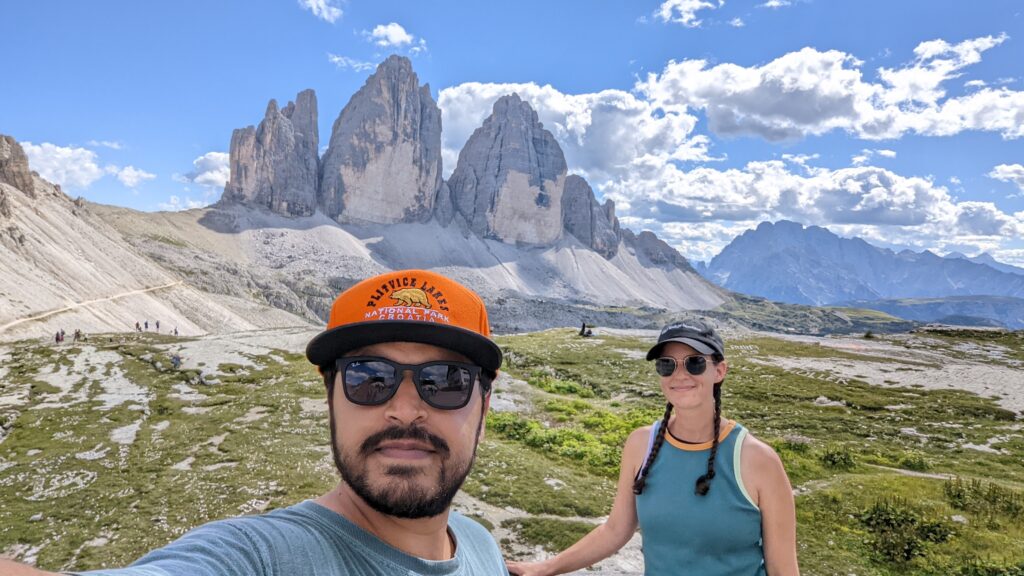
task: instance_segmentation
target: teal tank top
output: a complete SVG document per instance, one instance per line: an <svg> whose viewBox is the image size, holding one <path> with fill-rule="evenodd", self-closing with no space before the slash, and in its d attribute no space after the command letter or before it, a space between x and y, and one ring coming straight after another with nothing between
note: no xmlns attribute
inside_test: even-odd
<svg viewBox="0 0 1024 576"><path fill-rule="evenodd" d="M641 533L646 576L766 576L762 543L761 514L741 483L740 450L747 430L730 420L721 431L715 466L716 477L711 481L709 492L704 496L697 495L694 489L696 480L706 472L711 443L692 445L681 442L667 434L660 450L648 473L643 493L635 497ZM657 432L659 422L652 430L652 440Z"/></svg>

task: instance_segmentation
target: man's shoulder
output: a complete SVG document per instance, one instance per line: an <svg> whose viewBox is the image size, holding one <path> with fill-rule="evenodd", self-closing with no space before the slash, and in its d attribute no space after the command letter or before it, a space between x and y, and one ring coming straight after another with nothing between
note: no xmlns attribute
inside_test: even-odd
<svg viewBox="0 0 1024 576"><path fill-rule="evenodd" d="M479 522L457 511L453 510L449 514L448 522L453 529L476 537L488 537L491 535L484 526Z"/></svg>
<svg viewBox="0 0 1024 576"><path fill-rule="evenodd" d="M292 538L301 533L316 533L323 530L315 505L308 500L293 505L260 514L238 516L215 521L197 527L193 532L205 533L216 532L246 538L254 544L269 539Z"/></svg>
<svg viewBox="0 0 1024 576"><path fill-rule="evenodd" d="M502 567L504 566L501 553L496 542L490 532L480 523L453 510L449 516L449 524L458 539L460 548L466 552L467 559L477 567L491 568L491 564Z"/></svg>

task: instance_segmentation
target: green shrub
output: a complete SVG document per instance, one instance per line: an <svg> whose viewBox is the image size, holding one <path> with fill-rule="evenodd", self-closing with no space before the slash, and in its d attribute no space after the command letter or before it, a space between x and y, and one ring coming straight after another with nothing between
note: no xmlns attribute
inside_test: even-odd
<svg viewBox="0 0 1024 576"><path fill-rule="evenodd" d="M570 394L578 396L582 398L592 398L595 396L594 391L590 388L571 380L560 379L548 374L535 371L527 380L530 385L551 393L558 394Z"/></svg>
<svg viewBox="0 0 1024 576"><path fill-rule="evenodd" d="M926 471L931 468L931 464L922 453L917 452L913 452L905 455L900 459L899 464L902 468L915 471Z"/></svg>
<svg viewBox="0 0 1024 576"><path fill-rule="evenodd" d="M950 539L954 533L952 524L943 519L931 519L909 505L906 500L899 498L891 498L877 501L859 515L859 519L872 534L871 544L875 552L882 560L897 563L905 563L917 557L925 556L929 543L941 543Z"/></svg>
<svg viewBox="0 0 1024 576"><path fill-rule="evenodd" d="M837 445L829 445L824 450L820 457L821 462L828 468L839 470L849 470L855 467L855 459L852 453L845 446Z"/></svg>
<svg viewBox="0 0 1024 576"><path fill-rule="evenodd" d="M992 517L1002 515L1015 520L1024 516L1024 496L1019 492L991 482L986 482L976 479L965 481L958 477L947 481L944 485L944 492L948 502L955 508Z"/></svg>

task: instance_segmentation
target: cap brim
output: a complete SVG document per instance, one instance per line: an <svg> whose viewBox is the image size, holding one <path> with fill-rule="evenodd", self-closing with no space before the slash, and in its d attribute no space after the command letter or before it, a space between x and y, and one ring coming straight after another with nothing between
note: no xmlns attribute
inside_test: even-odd
<svg viewBox="0 0 1024 576"><path fill-rule="evenodd" d="M393 320L382 320L369 322L348 324L324 331L312 339L306 349L306 357L316 366L327 366L349 351L366 346L386 342L414 342L428 344L452 350L464 355L472 362L489 371L496 372L500 367L502 360L502 351L492 340L472 331L457 327L430 323Z"/></svg>
<svg viewBox="0 0 1024 576"><path fill-rule="evenodd" d="M659 342L648 351L646 358L649 361L655 359L659 354L664 345L670 342L676 342L688 345L701 354L714 354L718 353L713 348L702 342L691 338L677 338L673 339L669 339Z"/></svg>

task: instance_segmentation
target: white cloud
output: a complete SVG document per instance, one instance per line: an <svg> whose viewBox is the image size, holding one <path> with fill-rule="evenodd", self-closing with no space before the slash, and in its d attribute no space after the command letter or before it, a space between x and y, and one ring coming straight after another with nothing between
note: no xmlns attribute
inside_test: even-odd
<svg viewBox="0 0 1024 576"><path fill-rule="evenodd" d="M136 188L139 184L145 181L155 179L156 175L131 166L128 166L122 169L115 167L113 173L115 173L118 180L125 186L132 189Z"/></svg>
<svg viewBox="0 0 1024 576"><path fill-rule="evenodd" d="M343 11L337 7L333 6L331 0L299 0L299 5L304 8L311 11L316 17L331 23L333 23L343 16Z"/></svg>
<svg viewBox="0 0 1024 576"><path fill-rule="evenodd" d="M361 72L374 69L377 65L371 62L361 61L351 58L328 53L328 59L331 63L336 65L340 69L350 69L357 72Z"/></svg>
<svg viewBox="0 0 1024 576"><path fill-rule="evenodd" d="M1024 193L1024 165L1018 164L1001 164L996 166L988 173L988 177L1002 181L1012 183L1017 186L1020 192Z"/></svg>
<svg viewBox="0 0 1024 576"><path fill-rule="evenodd" d="M178 211L197 208L201 208L209 205L209 202L193 200L187 197L183 199L175 195L171 195L168 202L160 203L158 205L159 209L165 211Z"/></svg>
<svg viewBox="0 0 1024 576"><path fill-rule="evenodd" d="M758 7L772 9L776 9L789 6L793 4L788 0L769 0L762 4L758 5Z"/></svg>
<svg viewBox="0 0 1024 576"><path fill-rule="evenodd" d="M959 185L963 182L956 176L951 176L949 179L950 184Z"/></svg>
<svg viewBox="0 0 1024 576"><path fill-rule="evenodd" d="M1024 92L984 87L964 96L948 98L943 84L960 75L960 70L981 60L982 53L1006 41L1006 36L974 38L954 45L938 39L921 43L914 49L915 59L904 67L879 69L880 82L865 82L862 70L864 63L851 55L834 49L824 52L808 47L782 56L763 65L746 67L728 63L711 66L705 60L670 61L659 75L653 73L636 83L636 90L659 108L684 112L697 108L706 112L711 130L722 135L756 135L771 141L791 140L839 129L865 139L898 138L907 133L937 136L952 135L964 130L994 131L1009 139L1024 136Z"/></svg>
<svg viewBox="0 0 1024 576"><path fill-rule="evenodd" d="M179 182L187 184L196 184L211 190L223 189L230 175L230 158L228 153L218 152L209 152L193 160L193 170L184 175L174 175L173 179Z"/></svg>
<svg viewBox="0 0 1024 576"><path fill-rule="evenodd" d="M87 142L87 146L96 147L102 147L109 148L115 150L120 150L123 148L122 144L116 141L103 141L91 140Z"/></svg>
<svg viewBox="0 0 1024 576"><path fill-rule="evenodd" d="M29 160L30 168L38 172L44 179L69 189L85 189L104 175L104 170L98 166L96 152L83 148L61 147L47 142L37 145L30 142L23 142L22 146Z"/></svg>
<svg viewBox="0 0 1024 576"><path fill-rule="evenodd" d="M744 27L745 23L741 18L737 17L729 21L729 25L733 26L734 27Z"/></svg>
<svg viewBox="0 0 1024 576"><path fill-rule="evenodd" d="M997 261L1011 265L1020 267L1024 267L1024 249L995 249L990 251L990 252Z"/></svg>
<svg viewBox="0 0 1024 576"><path fill-rule="evenodd" d="M854 166L861 166L867 164L873 156L878 156L889 158L895 158L897 154L895 151L886 149L862 149L860 153L851 158L851 164Z"/></svg>
<svg viewBox="0 0 1024 576"><path fill-rule="evenodd" d="M958 71L967 66L981 62L981 53L1003 43L1007 38L1006 34L996 37L988 36L964 41L956 45L952 45L943 40L934 40L920 43L914 50L916 58L911 65L897 69L879 68L879 75L888 87L881 94L881 100L886 103L917 103L932 107L946 94L940 85L947 80L959 76Z"/></svg>
<svg viewBox="0 0 1024 576"><path fill-rule="evenodd" d="M369 34L370 39L377 45L383 47L400 47L404 45L410 44L414 41L415 37L407 32L402 26L394 22L384 25L377 25Z"/></svg>
<svg viewBox="0 0 1024 576"><path fill-rule="evenodd" d="M985 81L981 80L972 80L965 83L964 86L967 88L979 88L984 87L987 85Z"/></svg>
<svg viewBox="0 0 1024 576"><path fill-rule="evenodd" d="M409 49L409 53L412 55L417 55L423 53L427 51L427 47L426 40L422 38L419 38L415 46L414 46Z"/></svg>
<svg viewBox="0 0 1024 576"><path fill-rule="evenodd" d="M707 0L665 0L654 14L664 22L669 22L678 23L688 27L699 27L703 21L698 19L696 13L701 10L710 9L716 9L724 5L724 0L718 0L717 3Z"/></svg>
<svg viewBox="0 0 1024 576"><path fill-rule="evenodd" d="M443 160L446 176L454 169L458 153L473 132L491 112L494 101L505 94L516 93L533 107L547 130L551 131L564 151L570 171L583 175L596 187L607 181L626 177L638 164L680 161L709 160L708 152L709 140L703 135L692 135L697 119L690 115L656 110L649 103L628 92L612 90L576 95L565 94L549 85L467 83L440 90L438 103L442 111L442 136Z"/></svg>

